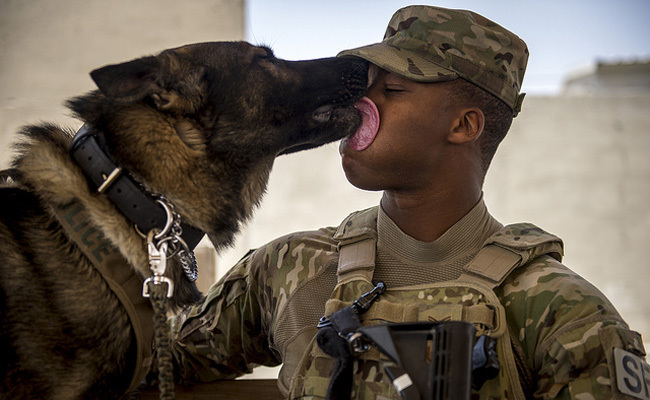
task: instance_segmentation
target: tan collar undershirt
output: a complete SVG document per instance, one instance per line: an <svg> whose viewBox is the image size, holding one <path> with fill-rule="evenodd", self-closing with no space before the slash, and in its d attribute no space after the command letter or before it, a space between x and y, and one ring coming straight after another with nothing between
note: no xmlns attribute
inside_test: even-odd
<svg viewBox="0 0 650 400"><path fill-rule="evenodd" d="M490 236L503 226L490 215L482 198L479 202L462 218L450 228L439 238L432 242L422 242L404 233L379 206L377 229L378 234L377 251L377 259L374 280L384 280L388 286L400 286L434 282L455 279L459 276L463 268L474 256Z"/></svg>

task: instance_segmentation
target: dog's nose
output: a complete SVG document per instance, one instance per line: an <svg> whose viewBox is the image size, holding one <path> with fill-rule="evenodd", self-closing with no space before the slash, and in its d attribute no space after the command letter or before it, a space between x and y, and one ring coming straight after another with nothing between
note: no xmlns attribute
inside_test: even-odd
<svg viewBox="0 0 650 400"><path fill-rule="evenodd" d="M342 76L342 83L344 87L349 94L351 99L357 99L365 94L368 86L368 71L369 63L362 59L349 57L339 59L347 63L347 67L343 69Z"/></svg>
<svg viewBox="0 0 650 400"><path fill-rule="evenodd" d="M368 78L368 72L370 63L368 61L358 58L351 58L341 58L341 60L344 60L349 63L348 67L344 69L344 74L347 73L347 78L352 81L356 82L361 81L365 86Z"/></svg>

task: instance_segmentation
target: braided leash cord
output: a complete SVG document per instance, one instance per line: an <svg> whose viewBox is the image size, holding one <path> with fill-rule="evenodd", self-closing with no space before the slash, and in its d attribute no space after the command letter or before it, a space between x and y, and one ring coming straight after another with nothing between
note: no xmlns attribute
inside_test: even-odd
<svg viewBox="0 0 650 400"><path fill-rule="evenodd" d="M163 230L153 229L145 235L149 260L150 269L153 275L144 281L143 296L149 297L154 313L154 332L160 396L160 400L172 400L176 397L174 393L173 372L170 332L167 323L167 299L173 295L174 281L164 276L168 259L178 255L187 279L192 283L197 279L198 271L194 254L181 237L182 233L181 218L179 214L175 212L173 206L161 195L157 202L165 209L168 219Z"/></svg>
<svg viewBox="0 0 650 400"><path fill-rule="evenodd" d="M158 368L158 386L161 400L175 400L170 336L168 330L166 313L167 293L167 283L159 283L149 282L148 285L150 295L150 299L154 312L154 332L156 352L156 360Z"/></svg>

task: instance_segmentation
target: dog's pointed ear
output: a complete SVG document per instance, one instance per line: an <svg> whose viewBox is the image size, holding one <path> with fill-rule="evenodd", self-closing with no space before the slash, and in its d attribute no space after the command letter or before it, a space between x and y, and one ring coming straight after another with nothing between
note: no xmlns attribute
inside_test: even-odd
<svg viewBox="0 0 650 400"><path fill-rule="evenodd" d="M112 100L124 103L136 102L141 100L147 96L162 92L162 89L156 81L156 76L160 69L160 65L159 61L156 57L150 56L119 64L108 65L94 70L90 73L91 77L98 87L102 94Z"/></svg>

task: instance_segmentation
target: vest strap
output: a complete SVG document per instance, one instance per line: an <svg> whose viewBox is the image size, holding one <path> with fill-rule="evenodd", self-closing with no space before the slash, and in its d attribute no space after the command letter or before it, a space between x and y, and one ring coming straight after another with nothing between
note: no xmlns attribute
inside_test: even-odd
<svg viewBox="0 0 650 400"><path fill-rule="evenodd" d="M500 285L513 270L519 266L522 260L521 255L510 250L495 244L484 246L470 263L466 266L464 271L459 278L459 280L466 280L479 281L484 284L493 289Z"/></svg>
<svg viewBox="0 0 650 400"><path fill-rule="evenodd" d="M128 314L134 332L137 348L134 374L128 388L129 391L134 390L145 377L149 370L153 359L152 353L153 335L153 329L144 329L145 324L153 320L153 311L149 300L142 296L142 290L143 280L131 267L129 263L115 247L103 236L99 230L90 223L87 213L80 203L74 202L62 207L52 207L55 216L68 235L75 243L105 280Z"/></svg>
<svg viewBox="0 0 650 400"><path fill-rule="evenodd" d="M373 238L361 238L361 240L343 245L339 245L339 261L337 271L338 285L355 280L363 280L371 283L375 267L376 247L376 240Z"/></svg>
<svg viewBox="0 0 650 400"><path fill-rule="evenodd" d="M502 284L513 270L527 263L538 256L547 255L561 261L563 254L563 244L561 239L529 223L519 223L506 226L491 236L474 258L465 268L458 280L479 282L493 289Z"/></svg>

